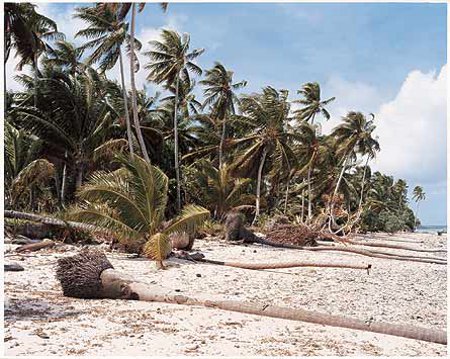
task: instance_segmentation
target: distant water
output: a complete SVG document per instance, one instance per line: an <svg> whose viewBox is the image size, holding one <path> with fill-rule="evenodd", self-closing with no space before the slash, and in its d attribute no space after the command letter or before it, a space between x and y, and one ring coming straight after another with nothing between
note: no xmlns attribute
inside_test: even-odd
<svg viewBox="0 0 450 359"><path fill-rule="evenodd" d="M418 232L427 233L435 233L439 231L447 231L447 225L422 225L424 226L419 226L416 231Z"/></svg>

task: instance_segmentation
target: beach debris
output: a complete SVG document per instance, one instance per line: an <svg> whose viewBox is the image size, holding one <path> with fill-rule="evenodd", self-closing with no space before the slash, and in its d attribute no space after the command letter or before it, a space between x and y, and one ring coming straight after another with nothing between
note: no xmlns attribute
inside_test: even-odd
<svg viewBox="0 0 450 359"><path fill-rule="evenodd" d="M4 271L24 271L24 267L16 263L11 263L9 264L4 264Z"/></svg>
<svg viewBox="0 0 450 359"><path fill-rule="evenodd" d="M197 305L236 312L293 320L378 333L447 345L447 335L446 331L386 323L379 323L373 322L369 324L362 320L348 318L310 311L275 306L265 303L252 303L241 301L219 300L207 300L190 297L169 291L165 288L157 285L151 285L137 281L125 274L116 271L102 252L85 249L76 255L59 259L57 263L56 276L60 283L65 296L80 298L99 298L124 299L187 305Z"/></svg>
<svg viewBox="0 0 450 359"><path fill-rule="evenodd" d="M55 242L49 239L45 239L41 241L36 243L28 244L21 246L16 249L16 252L20 252L18 253L29 251L37 251L45 248L49 248L55 246Z"/></svg>

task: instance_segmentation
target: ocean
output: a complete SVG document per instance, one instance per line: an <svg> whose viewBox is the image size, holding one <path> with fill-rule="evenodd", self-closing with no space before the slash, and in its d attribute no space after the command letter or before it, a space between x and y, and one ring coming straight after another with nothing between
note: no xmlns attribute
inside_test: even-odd
<svg viewBox="0 0 450 359"><path fill-rule="evenodd" d="M439 231L447 231L447 225L422 225L424 226L419 226L416 230L416 232L429 233L435 233Z"/></svg>

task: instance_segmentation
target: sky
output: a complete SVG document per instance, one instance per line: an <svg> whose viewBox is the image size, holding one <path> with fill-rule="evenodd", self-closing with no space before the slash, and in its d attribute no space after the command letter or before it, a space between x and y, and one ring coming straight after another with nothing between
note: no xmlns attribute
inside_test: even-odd
<svg viewBox="0 0 450 359"><path fill-rule="evenodd" d="M149 4L138 16L136 29L137 37L143 44L143 51L149 48L148 41L157 39L161 28L168 28L191 34L191 48L204 48L205 52L196 62L204 69L211 68L217 60L233 71L235 80L247 80L246 93L256 92L266 85L289 90L291 100L298 99L296 92L304 82L318 81L321 85L323 98L337 97L329 107L332 119L322 123L323 131L328 133L349 110L375 114L376 132L382 150L371 164L372 169L407 180L411 192L415 185L422 185L428 198L420 205L419 217L424 225L446 224L446 99L447 95L446 4L406 3L170 3L167 13L163 13L157 4ZM81 45L84 39L74 38L74 33L85 26L81 20L72 18L73 8L84 4L38 3L38 10L56 21L69 40ZM142 66L137 76L137 84L141 89L144 85L151 96L157 90L145 81L146 73ZM8 88L16 89L20 86L13 81L15 59L11 59L7 65ZM113 68L108 75L113 78L119 76L118 68ZM144 56L138 55L143 65L147 62Z"/></svg>

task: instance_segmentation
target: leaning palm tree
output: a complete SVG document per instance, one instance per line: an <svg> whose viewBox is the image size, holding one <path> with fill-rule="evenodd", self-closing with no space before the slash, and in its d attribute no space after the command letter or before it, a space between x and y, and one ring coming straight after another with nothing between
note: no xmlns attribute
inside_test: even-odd
<svg viewBox="0 0 450 359"><path fill-rule="evenodd" d="M86 68L85 64L81 61L82 53L80 49L75 47L74 44L64 40L56 41L55 46L52 52L48 54L43 60L44 66L52 67L56 67L72 75L79 74L83 72Z"/></svg>
<svg viewBox="0 0 450 359"><path fill-rule="evenodd" d="M294 101L294 103L299 103L305 106L298 110L294 111L294 115L300 119L309 122L313 125L316 114L322 114L327 120L330 119L330 115L325 106L331 102L335 100L335 96L325 100L321 100L321 92L320 85L316 82L304 84L301 89L296 92L305 98L298 100Z"/></svg>
<svg viewBox="0 0 450 359"><path fill-rule="evenodd" d="M149 164L142 158L135 155L125 156L120 154L116 158L121 167L117 170L112 172L95 172L90 179L78 192L79 204L69 210L68 218L98 227L104 228L121 241L142 252L151 259L156 260L160 267L164 268L163 261L171 251L169 235L173 233L192 233L209 218L209 211L202 207L191 205L186 206L179 217L167 223L163 222L168 199L168 177L158 168Z"/></svg>
<svg viewBox="0 0 450 359"><path fill-rule="evenodd" d="M262 184L264 167L269 159L271 164L270 175L273 179L278 180L284 174L289 181L289 173L296 159L291 146L292 141L296 139L300 141L300 135L289 130L287 126L289 111L289 104L287 100L288 94L287 90L282 90L278 91L271 87L266 87L261 94L245 96L241 97L241 110L243 114L248 120L254 124L254 130L247 137L240 140L240 145L247 145L243 152L241 152L232 164L233 169L240 172L252 173L257 169L255 216L253 222L256 222L260 214L261 184Z"/></svg>
<svg viewBox="0 0 450 359"><path fill-rule="evenodd" d="M220 63L218 61L212 69L206 71L205 79L199 82L205 87L204 92L206 99L204 100L203 107L210 106L212 107L212 112L211 116L217 118L222 124L222 129L218 155L219 159L219 167L221 167L223 162L223 149L226 136L226 122L227 116L235 114L235 104L239 104L239 100L234 91L242 88L246 86L247 82L241 81L233 84L233 72L228 70Z"/></svg>
<svg viewBox="0 0 450 359"><path fill-rule="evenodd" d="M127 132L128 145L130 153L134 152L133 147L131 123L128 108L128 101L125 80L122 47L124 43L130 45L131 38L127 31L128 27L127 23L118 19L117 13L110 8L99 4L94 7L85 7L77 8L74 16L83 20L88 24L88 27L77 32L76 37L82 36L89 40L85 44L80 47L80 51L93 50L85 62L89 65L98 63L99 69L102 73L113 68L119 59L119 64L121 79L123 103ZM143 148L141 145L141 150L145 158L146 149L145 143ZM139 50L142 44L135 40L135 44Z"/></svg>
<svg viewBox="0 0 450 359"><path fill-rule="evenodd" d="M426 199L426 195L422 187L420 186L415 186L413 190L413 197L412 195L413 200L417 203L416 212L416 217L418 220L419 205L420 201L422 201Z"/></svg>
<svg viewBox="0 0 450 359"><path fill-rule="evenodd" d="M341 170L330 201L330 214L331 218L330 225L334 222L333 212L334 204L334 200L338 192L345 172L348 168L351 161L356 159L357 154L364 154L369 153L378 146L378 142L372 138L372 134L375 127L372 120L368 121L364 115L360 112L350 111L343 119L343 123L339 125L333 130L332 135L338 146L337 153L341 158Z"/></svg>
<svg viewBox="0 0 450 359"><path fill-rule="evenodd" d="M193 62L193 61L204 52L204 49L195 49L189 53L190 37L188 34L179 35L176 31L164 29L161 34L162 41L150 41L153 49L144 54L149 57L151 62L146 65L146 69L150 70L147 80L160 84L165 82L166 88L175 87L174 125L174 140L175 146L174 153L175 159L174 164L176 174L177 190L177 209L180 210L181 206L181 195L179 161L178 138L178 93L181 80L187 81L190 77L190 72L201 76L202 71L200 67Z"/></svg>

